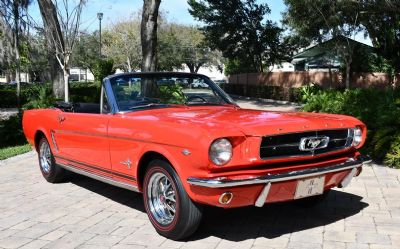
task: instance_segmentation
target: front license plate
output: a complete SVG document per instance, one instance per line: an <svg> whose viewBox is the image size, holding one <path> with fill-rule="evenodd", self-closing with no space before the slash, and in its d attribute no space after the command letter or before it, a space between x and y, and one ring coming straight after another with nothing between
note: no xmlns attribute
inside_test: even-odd
<svg viewBox="0 0 400 249"><path fill-rule="evenodd" d="M325 176L320 176L320 177L298 180L297 185L296 192L294 198L295 199L296 199L317 195L319 195L323 193L325 180Z"/></svg>

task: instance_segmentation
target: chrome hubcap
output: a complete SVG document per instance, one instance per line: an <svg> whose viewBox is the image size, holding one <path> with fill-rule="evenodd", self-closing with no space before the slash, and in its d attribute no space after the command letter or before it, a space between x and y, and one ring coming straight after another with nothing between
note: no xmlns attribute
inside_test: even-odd
<svg viewBox="0 0 400 249"><path fill-rule="evenodd" d="M150 209L151 214L157 221L159 223L163 225L169 225L173 221L175 214L176 207L175 190L169 178L165 174L161 173L156 173L151 176L148 185L147 193L148 201L148 205Z"/></svg>
<svg viewBox="0 0 400 249"><path fill-rule="evenodd" d="M43 172L47 174L50 172L51 162L51 153L50 148L47 142L43 142L40 147L40 165Z"/></svg>

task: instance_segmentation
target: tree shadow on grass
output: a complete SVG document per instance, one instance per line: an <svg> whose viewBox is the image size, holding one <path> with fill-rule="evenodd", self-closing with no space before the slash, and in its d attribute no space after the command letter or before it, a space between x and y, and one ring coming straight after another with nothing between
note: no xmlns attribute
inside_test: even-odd
<svg viewBox="0 0 400 249"><path fill-rule="evenodd" d="M187 239L187 241L194 241L211 237L215 237L236 242L263 237L271 239L290 233L311 229L327 225L357 214L369 205L362 201L362 197L357 195L336 190L332 190L324 201L312 208L308 208L300 207L293 202L275 203L265 205L261 208L253 207L247 207L231 209L225 209L206 206L204 210L203 220L197 232L192 236ZM145 213L142 195L131 191L109 185L93 179L78 175L71 178L70 182L107 198L118 203Z"/></svg>

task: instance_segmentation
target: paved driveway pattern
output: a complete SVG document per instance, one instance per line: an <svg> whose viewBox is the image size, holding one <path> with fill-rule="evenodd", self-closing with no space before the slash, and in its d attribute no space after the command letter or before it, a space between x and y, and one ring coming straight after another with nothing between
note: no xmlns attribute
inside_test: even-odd
<svg viewBox="0 0 400 249"><path fill-rule="evenodd" d="M214 208L206 208L203 222L196 235L183 242L172 241L158 235L152 227L144 210L141 195L105 184L82 176L72 175L68 181L58 184L47 183L42 177L39 170L36 155L33 153L9 160L0 165L0 248L93 248L97 249L108 248L240 248L377 248L400 248L400 171L376 165L365 167L361 176L357 178L345 189L335 189L322 204L312 209L299 208L292 203L269 204L261 208L252 207L229 210Z"/></svg>

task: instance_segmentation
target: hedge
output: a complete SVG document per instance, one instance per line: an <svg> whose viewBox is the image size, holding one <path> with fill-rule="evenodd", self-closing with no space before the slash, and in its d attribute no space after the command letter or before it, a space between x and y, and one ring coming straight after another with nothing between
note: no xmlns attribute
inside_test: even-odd
<svg viewBox="0 0 400 249"><path fill-rule="evenodd" d="M73 102L93 102L91 103L99 102L100 96L100 89L93 83L79 82L69 83L70 91L70 97ZM13 108L17 107L16 85L0 85L0 108ZM35 97L39 96L40 91L43 87L51 89L51 85L47 84L33 84L29 85L25 85L21 86L21 91L20 102L21 106L22 106L32 99L37 98Z"/></svg>
<svg viewBox="0 0 400 249"><path fill-rule="evenodd" d="M281 100L295 102L299 101L299 90L296 88L288 88L277 86L269 86L234 84L229 83L227 84L221 84L220 86L223 90L229 94L231 94L249 97L261 98L268 99Z"/></svg>
<svg viewBox="0 0 400 249"><path fill-rule="evenodd" d="M363 149L365 153L370 154L375 160L383 162L389 166L400 168L400 89L390 89L386 90L370 88L371 89L357 89L341 91L337 90L320 90L309 94L307 98L303 98L305 103L303 111L314 112L335 113L348 115L356 117L365 123L368 128L368 139Z"/></svg>

